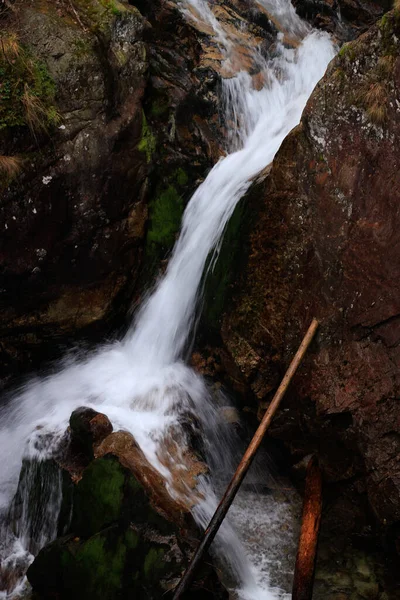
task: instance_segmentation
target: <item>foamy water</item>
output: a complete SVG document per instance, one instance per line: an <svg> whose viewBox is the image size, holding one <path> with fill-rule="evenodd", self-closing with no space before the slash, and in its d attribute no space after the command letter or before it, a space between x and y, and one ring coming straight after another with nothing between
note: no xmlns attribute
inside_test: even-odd
<svg viewBox="0 0 400 600"><path fill-rule="evenodd" d="M227 223L237 203L250 186L253 178L272 161L284 137L299 121L306 101L335 53L328 35L310 30L296 15L291 3L281 0L271 0L267 7L293 33L303 39L296 49L287 49L278 39L273 59L264 59L256 48L253 54L266 83L261 90L254 89L252 77L244 70L222 83L226 111L236 126L230 137L235 150L217 163L192 197L183 216L181 231L165 273L138 312L126 336L121 340L97 349L93 353L60 362L58 371L34 380L15 393L0 410L0 450L3 462L0 474L0 508L7 509L15 492L23 455L48 456L52 448L38 449L35 440L40 426L40 435L48 431L53 434L55 442L65 429L72 410L85 404L108 415L116 429L123 428L132 433L153 465L168 477L168 473L157 458L158 442L169 425L176 422L179 415L190 410L199 418L207 439L207 450L211 460L221 468L228 435L203 379L184 363L185 351L192 336L199 298L199 288L208 257L217 249ZM224 524L216 543L236 577L238 593L243 599L271 599L279 597L279 591L269 585L270 563L266 560L256 566L252 561L250 547L240 541L234 527L235 517ZM192 0L179 3L187 18L204 20L212 27L217 41L229 62L232 44L205 1ZM206 499L194 510L199 523L205 526L218 502L210 480L202 480ZM21 552L28 544L22 531L15 553ZM189 13L190 4L195 10Z"/></svg>

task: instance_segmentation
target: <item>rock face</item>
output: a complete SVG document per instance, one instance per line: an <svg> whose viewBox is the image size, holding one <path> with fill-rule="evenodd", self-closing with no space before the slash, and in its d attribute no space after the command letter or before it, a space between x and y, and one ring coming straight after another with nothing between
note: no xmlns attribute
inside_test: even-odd
<svg viewBox="0 0 400 600"><path fill-rule="evenodd" d="M384 13L392 8L393 3L389 0L316 0L294 0L293 3L299 15L310 22L315 27L324 29L332 33L340 40L349 40L355 38L376 22Z"/></svg>
<svg viewBox="0 0 400 600"><path fill-rule="evenodd" d="M340 527L360 532L366 524L365 515L371 510L387 540L398 535L400 522L400 412L399 408L400 362L399 218L398 203L400 188L398 147L400 140L399 112L400 98L399 13L391 12L356 41L345 45L312 95L299 126L285 140L266 180L254 186L247 201L252 225L246 243L249 249L247 264L237 281L232 301L225 311L222 327L223 348L221 356L233 385L248 391L259 400L260 411L265 405L314 315L322 322L318 333L271 433L287 442L295 461L311 451L318 450L333 500L328 515L340 515Z"/></svg>
<svg viewBox="0 0 400 600"><path fill-rule="evenodd" d="M224 128L219 92L221 74L227 75L250 66L257 85L257 65L251 65L250 47L268 48L274 26L263 12L251 10L245 0L211 5L234 49L228 73L212 29L195 12L186 19L173 1L161 0L153 3L99 0L52 1L48 0L15 0L0 11L1 31L0 74L3 82L0 91L0 272L2 276L0 307L2 345L1 354L4 372L38 365L44 358L55 358L65 344L83 337L95 339L121 324L131 303L137 301L171 249L179 229L184 206L200 180L223 152Z"/></svg>
<svg viewBox="0 0 400 600"><path fill-rule="evenodd" d="M197 532L190 514L190 506L199 499L193 495L190 502L186 501L190 496L172 496L167 489L174 489L174 478L167 482L150 464L130 433L124 431L110 432L111 425L106 416L86 408L80 408L71 415L68 439L69 446L57 460L62 467L64 478L70 476L75 483L68 497L63 497L63 513L70 516L69 522L57 530L60 537L43 548L28 570L28 578L36 595L41 598L84 598L113 600L128 595L138 598L151 598L170 597L190 555ZM226 593L208 564L203 568L188 597L224 599ZM197 474L191 469L191 477L199 476L205 471L197 460ZM42 489L39 472L31 488L38 490Z"/></svg>
<svg viewBox="0 0 400 600"><path fill-rule="evenodd" d="M139 272L146 283L153 269L171 248L178 230L184 205L197 180L221 153L215 138L221 139L217 97L213 90L220 77L215 73L201 82L195 68L203 59L195 28L186 25L176 6L162 2L147 9L145 18L134 5L100 0L61 2L16 0L11 11L2 11L2 50L0 54L1 87L0 92L0 227L2 232L0 249L2 361L8 371L23 364L25 368L47 356L55 357L57 345L84 335L103 334L125 314L137 286ZM205 119L213 116L215 127Z"/></svg>
<svg viewBox="0 0 400 600"><path fill-rule="evenodd" d="M2 172L0 266L2 274L2 294L0 308L5 359L26 358L33 347L36 351L51 337L65 339L70 333L82 331L110 318L114 311L116 299L125 294L134 279L139 265L140 247L144 236L147 211L144 193L148 167L145 154L139 147L143 120L141 102L145 87L148 67L145 44L142 39L146 23L136 8L118 4L114 12L103 3L93 0L71 12L63 3L43 2L17 2L3 35L9 56L2 54L0 62L7 78L4 84L13 89L12 75L6 69L8 59L14 63L14 72L24 83L20 94L7 95L5 86L1 97L0 154L18 158L20 171L13 173ZM37 72L32 83L18 62L22 52L30 57L29 69L35 68ZM12 56L14 41L16 58ZM11 32L18 28L19 36Z"/></svg>

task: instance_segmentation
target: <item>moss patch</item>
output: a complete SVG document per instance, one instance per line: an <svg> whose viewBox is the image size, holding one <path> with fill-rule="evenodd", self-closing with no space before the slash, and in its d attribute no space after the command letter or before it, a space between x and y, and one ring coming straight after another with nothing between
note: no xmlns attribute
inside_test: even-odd
<svg viewBox="0 0 400 600"><path fill-rule="evenodd" d="M149 164L156 149L156 139L151 130L147 122L146 116L143 111L142 116L142 124L141 139L138 145L138 150L146 154L146 159Z"/></svg>
<svg viewBox="0 0 400 600"><path fill-rule="evenodd" d="M397 10L386 13L378 23L378 26L382 36L381 44L384 54L389 55L398 55L398 38L400 23L400 14Z"/></svg>
<svg viewBox="0 0 400 600"><path fill-rule="evenodd" d="M163 559L165 552L162 548L158 548L152 547L148 552L145 557L143 568L144 574L146 579L149 579L154 576L157 571L157 567L162 567Z"/></svg>
<svg viewBox="0 0 400 600"><path fill-rule="evenodd" d="M189 181L189 175L181 168L177 168L169 177L166 184L157 186L155 195L150 203L149 220L149 226L146 243L146 257L153 263L162 258L172 247L176 239L181 223L184 206L183 193Z"/></svg>
<svg viewBox="0 0 400 600"><path fill-rule="evenodd" d="M164 596L165 590L160 583L164 576L173 579L181 575L182 567L176 559L176 551L170 552L170 542L157 535L157 540L149 539L143 532L139 533L130 527L123 530L114 526L103 530L86 540L71 536L60 538L43 549L28 570L28 577L35 591L42 597L56 597L62 600L74 598L78 600L117 600L123 597L144 598L160 598Z"/></svg>
<svg viewBox="0 0 400 600"><path fill-rule="evenodd" d="M339 58L348 61L354 61L356 57L356 53L354 48L354 44L350 43L345 43L341 48L338 54Z"/></svg>
<svg viewBox="0 0 400 600"><path fill-rule="evenodd" d="M165 189L160 192L153 201L150 206L151 222L148 234L148 241L150 244L154 243L162 246L165 248L171 247L174 242L176 234L179 229L183 207L183 203L182 198L175 187L171 184Z"/></svg>
<svg viewBox="0 0 400 600"><path fill-rule="evenodd" d="M188 183L189 179L188 175L187 174L182 168L178 168L175 172L173 176L179 186L184 186Z"/></svg>
<svg viewBox="0 0 400 600"><path fill-rule="evenodd" d="M237 263L240 244L239 234L244 214L244 202L242 199L236 207L232 216L227 225L218 257L214 265L211 256L209 260L209 270L206 276L204 290L204 304L202 316L202 320L206 328L216 331L220 330L220 320L224 309L228 294L230 284L231 284Z"/></svg>
<svg viewBox="0 0 400 600"><path fill-rule="evenodd" d="M93 31L106 32L109 28L110 23L114 21L115 17L119 17L125 13L135 11L134 7L126 6L116 0L74 0L75 7L78 11L80 16L88 27Z"/></svg>
<svg viewBox="0 0 400 600"><path fill-rule="evenodd" d="M8 127L29 126L32 131L46 130L60 121L54 102L55 94L55 85L44 63L37 60L29 49L21 44L14 34L6 35L1 37L0 50L0 130Z"/></svg>
<svg viewBox="0 0 400 600"><path fill-rule="evenodd" d="M154 100L151 104L150 108L150 112L151 116L156 117L160 117L164 115L168 112L169 108L169 104L168 99L167 99L160 97Z"/></svg>
<svg viewBox="0 0 400 600"><path fill-rule="evenodd" d="M79 535L87 537L112 523L121 520L125 478L125 471L116 458L108 456L93 461L85 470L82 478L75 490L73 528Z"/></svg>

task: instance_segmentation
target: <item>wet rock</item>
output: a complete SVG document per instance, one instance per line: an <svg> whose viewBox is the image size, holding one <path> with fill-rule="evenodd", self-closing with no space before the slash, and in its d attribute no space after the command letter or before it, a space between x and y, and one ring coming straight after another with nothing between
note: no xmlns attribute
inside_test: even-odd
<svg viewBox="0 0 400 600"><path fill-rule="evenodd" d="M24 540L24 546L30 553L35 554L42 546L67 529L70 523L71 512L70 507L72 496L72 484L67 473L60 468L57 449L58 438L49 434L43 434L39 428L30 441L30 453L23 458L20 475L16 492L11 504L5 525L11 536L20 537ZM9 568L18 571L22 568L18 561Z"/></svg>
<svg viewBox="0 0 400 600"><path fill-rule="evenodd" d="M70 422L70 432L71 430L70 443L73 448L72 452L77 453L81 453L85 455L88 461L94 459L93 446L98 444L111 433L113 429L112 425L107 416L92 409L85 407L80 407L71 413Z"/></svg>
<svg viewBox="0 0 400 600"><path fill-rule="evenodd" d="M51 598L55 595L62 599L74 598L99 600L103 599L112 600L126 594L145 599L172 598L172 592L180 577L185 557L172 530L162 535L150 526L144 529L138 529L132 526L123 531L114 526L97 533L86 541L75 537L62 538L47 547L41 552L28 571L29 581L40 598ZM203 568L202 578L207 580L208 587L193 586L188 597L210 599L227 597L214 578L208 575L208 581Z"/></svg>
<svg viewBox="0 0 400 600"><path fill-rule="evenodd" d="M96 598L116 599L127 593L139 598L158 598L170 595L181 576L196 540L197 530L190 515L190 506L200 498L195 491L195 478L205 472L204 466L197 459L188 464L187 482L175 487L173 478L177 475L184 479L184 468L167 480L151 466L129 432L119 431L104 437L100 443L93 443L92 451L95 458L84 469L74 489L71 505L72 517L68 536L60 538L43 548L28 570L28 578L36 594L41 598ZM225 592L210 565L205 564L188 597L225 598ZM89 409L79 409L71 415L71 430L86 434L99 415ZM171 455L172 450L161 441L160 460ZM181 452L174 457L185 460L186 454ZM106 415L100 415L104 426Z"/></svg>
<svg viewBox="0 0 400 600"><path fill-rule="evenodd" d="M371 508L383 534L390 539L400 518L400 476L398 456L400 429L398 400L399 378L399 283L398 204L399 189L398 148L400 136L398 113L399 57L398 14L392 11L356 41L345 45L310 98L301 122L284 141L265 182L254 186L248 200L252 226L246 242L249 246L247 265L236 279L236 294L226 310L222 328L224 350L230 354L225 366L236 386L239 372L249 391L258 399L261 414L313 316L322 322L318 334L271 429L271 434L285 441L296 462L315 449L319 452L332 504L327 518L336 521L337 528L360 532L368 523Z"/></svg>
<svg viewBox="0 0 400 600"><path fill-rule="evenodd" d="M152 467L130 433L122 431L116 432L104 440L97 448L95 452L96 457L100 457L110 454L117 457L122 464L131 471L144 488L154 506L167 518L184 525L185 515L188 515L190 510L201 498L196 490L198 478L207 472L207 468L187 445L187 441L180 427L176 426L173 430L168 429L158 443L157 457L160 462L171 474L168 480Z"/></svg>
<svg viewBox="0 0 400 600"><path fill-rule="evenodd" d="M359 35L364 32L380 18L384 13L392 8L392 2L388 0L296 0L293 3L298 14L312 24L314 27L322 29L334 34L335 38L341 41L348 41L355 38Z"/></svg>

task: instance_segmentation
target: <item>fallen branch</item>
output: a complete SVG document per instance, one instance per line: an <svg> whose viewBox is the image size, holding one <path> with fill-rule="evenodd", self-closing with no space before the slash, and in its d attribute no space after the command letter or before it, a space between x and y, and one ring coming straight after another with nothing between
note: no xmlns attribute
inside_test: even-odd
<svg viewBox="0 0 400 600"><path fill-rule="evenodd" d="M204 555L210 546L223 520L227 513L261 443L263 438L282 399L315 334L319 322L314 318L280 385L246 451L219 505L203 535L202 539L181 581L175 591L173 600L179 600L190 585Z"/></svg>
<svg viewBox="0 0 400 600"><path fill-rule="evenodd" d="M316 554L320 524L322 505L322 485L321 474L317 458L314 455L310 460L307 467L306 482L303 506L302 523L296 561L292 594L292 600L311 600L312 597Z"/></svg>

